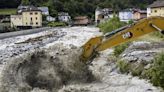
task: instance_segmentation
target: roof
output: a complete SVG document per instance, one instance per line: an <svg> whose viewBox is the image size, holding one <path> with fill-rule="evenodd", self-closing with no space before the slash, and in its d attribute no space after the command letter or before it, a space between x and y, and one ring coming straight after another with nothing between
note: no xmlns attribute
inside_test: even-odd
<svg viewBox="0 0 164 92"><path fill-rule="evenodd" d="M104 8L102 9L98 7L97 9L96 7L96 11L101 11L104 12L102 11L106 12L113 11L113 9L111 8Z"/></svg>
<svg viewBox="0 0 164 92"><path fill-rule="evenodd" d="M130 8L129 9L125 9L119 12L132 12L134 10Z"/></svg>
<svg viewBox="0 0 164 92"><path fill-rule="evenodd" d="M113 14L113 9L111 8L106 8L102 9L98 8L95 10L101 12L102 16L103 15Z"/></svg>
<svg viewBox="0 0 164 92"><path fill-rule="evenodd" d="M68 16L70 15L66 12L60 12L59 11L58 16Z"/></svg>
<svg viewBox="0 0 164 92"><path fill-rule="evenodd" d="M145 10L141 10L138 12L143 13L147 13L147 11Z"/></svg>
<svg viewBox="0 0 164 92"><path fill-rule="evenodd" d="M104 8L103 11L113 11L113 9L111 8Z"/></svg>
<svg viewBox="0 0 164 92"><path fill-rule="evenodd" d="M49 11L48 7L38 7L38 9L39 9L43 12L49 12Z"/></svg>
<svg viewBox="0 0 164 92"><path fill-rule="evenodd" d="M30 6L19 5L17 9L19 10L28 8Z"/></svg>
<svg viewBox="0 0 164 92"><path fill-rule="evenodd" d="M26 9L22 9L22 12L26 12L33 11L40 11L41 13L41 10L36 7L32 6L28 6Z"/></svg>
<svg viewBox="0 0 164 92"><path fill-rule="evenodd" d="M153 8L164 7L164 0L158 0L156 1L152 4L147 7Z"/></svg>
<svg viewBox="0 0 164 92"><path fill-rule="evenodd" d="M88 17L86 16L78 16L73 19L78 20L88 19Z"/></svg>
<svg viewBox="0 0 164 92"><path fill-rule="evenodd" d="M21 15L12 15L9 17L14 18L19 18L17 17L21 18L23 16Z"/></svg>
<svg viewBox="0 0 164 92"><path fill-rule="evenodd" d="M146 10L134 9L133 8L133 13L137 12L141 13L145 13L146 15L147 11Z"/></svg>

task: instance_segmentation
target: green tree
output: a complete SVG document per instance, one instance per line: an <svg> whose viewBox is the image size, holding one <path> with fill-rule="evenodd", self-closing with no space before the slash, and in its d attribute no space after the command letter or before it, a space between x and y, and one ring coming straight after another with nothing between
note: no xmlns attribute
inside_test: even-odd
<svg viewBox="0 0 164 92"><path fill-rule="evenodd" d="M57 13L62 11L66 11L67 12L72 16L82 15L86 15L90 16L90 17L94 15L96 7L105 8L112 8L116 11L117 11L128 8L139 8L146 9L146 7L154 1L156 1L155 0L0 0L0 8L18 8L16 7L22 3L24 5L29 5L29 2L30 1L30 5L31 4L35 6L45 6L49 7L50 13L50 15L56 16ZM6 3L7 2L9 3Z"/></svg>
<svg viewBox="0 0 164 92"><path fill-rule="evenodd" d="M23 5L29 5L30 4L29 0L22 0L21 3Z"/></svg>
<svg viewBox="0 0 164 92"><path fill-rule="evenodd" d="M102 23L99 25L98 26L102 32L106 33L109 32L113 31L127 24L125 22L121 22L119 18L118 17L114 17L106 22Z"/></svg>

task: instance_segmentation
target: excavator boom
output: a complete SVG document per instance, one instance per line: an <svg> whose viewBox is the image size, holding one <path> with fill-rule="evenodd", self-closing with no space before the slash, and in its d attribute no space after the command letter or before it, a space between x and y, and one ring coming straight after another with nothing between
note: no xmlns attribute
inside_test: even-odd
<svg viewBox="0 0 164 92"><path fill-rule="evenodd" d="M99 52L107 49L118 45L128 41L134 40L139 37L152 32L158 31L164 34L164 17L149 17L151 18L146 18L139 21L131 25L126 26L111 32L99 37L91 38L87 43L82 46L83 50L83 52L81 56L81 60L86 63L93 60L93 59L97 54Z"/></svg>

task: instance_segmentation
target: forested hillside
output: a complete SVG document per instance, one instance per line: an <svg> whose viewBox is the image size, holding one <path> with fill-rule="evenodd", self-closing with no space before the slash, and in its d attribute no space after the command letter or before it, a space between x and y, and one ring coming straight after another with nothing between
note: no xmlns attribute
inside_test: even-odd
<svg viewBox="0 0 164 92"><path fill-rule="evenodd" d="M55 15L54 16L58 13L56 12L64 11L69 12L72 16L81 15L87 15L91 17L93 14L97 6L104 8L102 7L110 7L117 11L121 9L127 8L131 8L135 7L143 9L147 7L147 5L151 4L151 3L156 0L30 0L30 3L37 6L48 6L50 9L51 15ZM0 8L16 8L21 2L21 0L1 0L0 3Z"/></svg>

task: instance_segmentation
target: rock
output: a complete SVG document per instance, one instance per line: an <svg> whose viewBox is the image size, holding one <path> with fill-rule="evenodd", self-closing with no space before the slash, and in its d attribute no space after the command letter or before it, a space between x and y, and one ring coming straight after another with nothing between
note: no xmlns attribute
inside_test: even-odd
<svg viewBox="0 0 164 92"><path fill-rule="evenodd" d="M152 59L153 60L155 55L163 50L164 44L162 43L155 43L147 42L143 41L145 42L134 42L120 55L121 59L126 61L129 62L136 62L148 64L152 63Z"/></svg>
<svg viewBox="0 0 164 92"><path fill-rule="evenodd" d="M151 68L152 64L149 64L145 66L144 69L148 69Z"/></svg>

